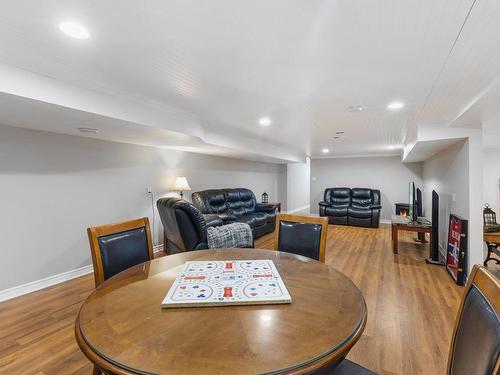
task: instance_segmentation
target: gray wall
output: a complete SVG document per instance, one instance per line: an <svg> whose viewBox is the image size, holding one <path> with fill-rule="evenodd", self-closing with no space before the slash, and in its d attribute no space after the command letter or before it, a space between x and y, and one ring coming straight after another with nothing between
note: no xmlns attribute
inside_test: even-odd
<svg viewBox="0 0 500 375"><path fill-rule="evenodd" d="M287 200L286 211L293 213L309 213L310 200L310 159L307 157L305 163L291 163L287 164Z"/></svg>
<svg viewBox="0 0 500 375"><path fill-rule="evenodd" d="M434 190L439 194L439 237L440 251L445 254L447 245L447 239L450 212L469 219L469 171L468 164L469 158L468 145L468 141L461 141L437 154L427 160L423 163L424 193L424 205L426 212L431 213L432 201L431 191Z"/></svg>
<svg viewBox="0 0 500 375"><path fill-rule="evenodd" d="M499 195L500 191L499 187L500 175L500 149L485 149L483 153L483 204L488 203L492 209L496 212L498 222L500 219L500 206Z"/></svg>
<svg viewBox="0 0 500 375"><path fill-rule="evenodd" d="M0 216L0 246L2 257L0 265L0 290L37 280L91 264L86 228L91 225L96 225L145 216L152 218L150 197L146 194L147 185L152 187L156 198L167 194L176 176L186 176L193 190L212 188L245 186L252 189L260 201L260 195L264 190L268 192L272 201L284 201L286 197L286 166L261 163L103 141L86 138L0 126L0 205L2 212ZM161 224L156 216L155 243L160 243Z"/></svg>
<svg viewBox="0 0 500 375"><path fill-rule="evenodd" d="M348 187L371 188L380 189L382 203L381 220L389 220L394 212L396 202L408 202L408 183L414 181L417 187L422 186L422 163L412 163L402 164L399 156L392 157L369 157L347 158L313 159L311 163L311 212L318 213L318 202L322 201L324 190L328 187Z"/></svg>

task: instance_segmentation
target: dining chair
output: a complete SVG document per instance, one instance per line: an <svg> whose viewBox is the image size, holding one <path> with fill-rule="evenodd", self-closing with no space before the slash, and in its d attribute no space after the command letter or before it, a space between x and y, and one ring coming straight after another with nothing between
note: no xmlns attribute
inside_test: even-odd
<svg viewBox="0 0 500 375"><path fill-rule="evenodd" d="M276 227L274 241L274 249L277 251L283 251L300 255L325 262L325 253L328 223L328 219L324 217L305 216L279 213L276 218Z"/></svg>
<svg viewBox="0 0 500 375"><path fill-rule="evenodd" d="M94 271L95 286L97 287L103 282L118 273L133 266L147 261L153 259L153 248L150 227L148 217L117 223L87 228L90 245Z"/></svg>
<svg viewBox="0 0 500 375"><path fill-rule="evenodd" d="M468 374L487 375L500 374L500 363L499 359L500 347L500 321L499 317L500 305L500 281L484 267L475 265L469 278L455 323L448 360L447 375L464 375Z"/></svg>

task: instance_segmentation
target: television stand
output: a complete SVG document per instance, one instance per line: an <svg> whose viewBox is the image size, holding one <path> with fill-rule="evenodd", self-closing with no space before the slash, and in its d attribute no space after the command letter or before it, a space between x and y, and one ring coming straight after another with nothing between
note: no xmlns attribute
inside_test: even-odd
<svg viewBox="0 0 500 375"><path fill-rule="evenodd" d="M419 233L423 233L424 238L425 237L425 233L429 233L429 247L430 257L432 257L432 225L416 222L412 222L408 217L396 215L391 216L392 238L393 253L398 255L398 231L410 231Z"/></svg>

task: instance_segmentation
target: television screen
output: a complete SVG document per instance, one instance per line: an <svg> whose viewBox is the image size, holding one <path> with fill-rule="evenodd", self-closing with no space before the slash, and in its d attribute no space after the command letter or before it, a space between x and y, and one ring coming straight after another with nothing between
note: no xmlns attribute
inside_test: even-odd
<svg viewBox="0 0 500 375"><path fill-rule="evenodd" d="M414 220L414 215L415 187L414 182L410 182L409 185L409 198L408 202L409 206L409 215L412 220Z"/></svg>

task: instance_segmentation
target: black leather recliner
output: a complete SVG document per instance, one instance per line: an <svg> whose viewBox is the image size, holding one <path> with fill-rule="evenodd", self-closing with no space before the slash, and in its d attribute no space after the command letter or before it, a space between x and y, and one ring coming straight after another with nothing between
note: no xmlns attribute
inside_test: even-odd
<svg viewBox="0 0 500 375"><path fill-rule="evenodd" d="M254 193L250 190L245 188L235 188L233 189L215 189L196 192L192 193L192 200L194 205L205 215L217 215L225 224L233 222L240 222L249 224L251 228L254 239L274 231L276 216L278 209L276 204L261 204L257 203Z"/></svg>
<svg viewBox="0 0 500 375"><path fill-rule="evenodd" d="M195 207L187 201L177 198L160 198L157 202L157 206L160 218L162 222L166 239L164 244L168 250L168 254L173 254L186 251L204 249L208 249L207 234L207 227L223 225L222 220L214 215L204 215Z"/></svg>
<svg viewBox="0 0 500 375"><path fill-rule="evenodd" d="M343 187L339 188L329 188L324 191L324 201L319 202L319 210L320 216L325 216L329 218L329 224L335 224L348 225L377 228L379 225L381 205L380 204L380 191L375 189L357 188L348 188Z"/></svg>

